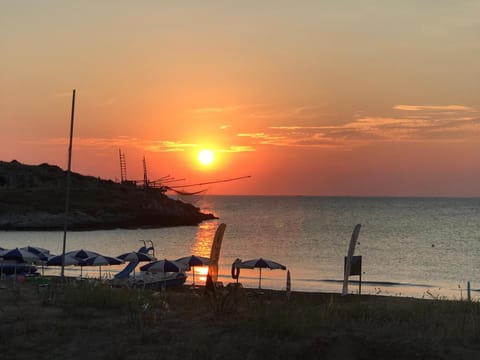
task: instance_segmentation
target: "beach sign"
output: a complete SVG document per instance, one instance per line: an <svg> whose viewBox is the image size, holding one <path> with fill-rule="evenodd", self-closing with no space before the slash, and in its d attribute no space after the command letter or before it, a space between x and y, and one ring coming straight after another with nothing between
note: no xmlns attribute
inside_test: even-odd
<svg viewBox="0 0 480 360"><path fill-rule="evenodd" d="M218 264L223 236L226 228L226 224L222 223L218 227L215 234L211 249L209 266L208 273L214 285L217 281L218 277Z"/></svg>
<svg viewBox="0 0 480 360"><path fill-rule="evenodd" d="M361 224L357 224L354 229L352 235L349 246L344 269L344 279L343 283L342 296L344 296L348 294L348 281L351 269L352 262L352 258L355 250L355 248L358 238L361 226Z"/></svg>

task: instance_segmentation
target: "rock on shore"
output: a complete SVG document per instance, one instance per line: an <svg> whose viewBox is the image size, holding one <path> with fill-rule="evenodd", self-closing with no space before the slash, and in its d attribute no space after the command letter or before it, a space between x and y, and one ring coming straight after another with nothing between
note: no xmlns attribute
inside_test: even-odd
<svg viewBox="0 0 480 360"><path fill-rule="evenodd" d="M205 220L215 219L215 215L202 213L199 208L187 203L172 199L157 189L143 189L130 184L121 184L108 180L72 173L70 199L69 230L86 230L124 228L157 227L195 225ZM57 166L43 164L36 166L22 164L16 161L8 162L0 162L0 230L63 230L65 216L66 172Z"/></svg>

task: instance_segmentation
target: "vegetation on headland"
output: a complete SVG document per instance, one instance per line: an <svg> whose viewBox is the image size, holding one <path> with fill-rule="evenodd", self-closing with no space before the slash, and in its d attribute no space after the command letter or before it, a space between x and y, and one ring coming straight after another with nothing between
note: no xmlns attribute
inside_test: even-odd
<svg viewBox="0 0 480 360"><path fill-rule="evenodd" d="M202 221L215 218L212 214L202 213L197 207L170 198L157 189L143 189L131 184L121 184L108 180L72 173L71 179L69 229L78 230L174 226L185 225L196 225ZM64 225L66 186L66 172L59 167L46 164L35 166L21 164L17 161L7 162L0 162L0 229L7 230L62 230Z"/></svg>
<svg viewBox="0 0 480 360"><path fill-rule="evenodd" d="M37 286L36 281L47 281L37 278L0 291L0 346L3 358L68 359L156 359L310 359L476 359L480 354L480 304L476 302L352 295L345 297L334 294L305 293L293 292L289 298L281 291L226 288L218 289L215 295L206 295L203 288L193 289L186 287L168 289L165 293L138 289L114 288L104 284L86 281L63 284L51 281L49 288Z"/></svg>

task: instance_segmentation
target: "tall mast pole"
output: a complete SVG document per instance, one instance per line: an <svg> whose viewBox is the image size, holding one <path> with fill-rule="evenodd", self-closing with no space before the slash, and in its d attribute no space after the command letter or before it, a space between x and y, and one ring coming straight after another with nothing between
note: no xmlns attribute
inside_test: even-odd
<svg viewBox="0 0 480 360"><path fill-rule="evenodd" d="M65 254L66 250L66 237L67 233L69 216L70 196L71 172L72 145L73 139L74 118L75 102L75 96L76 90L73 88L71 113L70 132L68 155L67 181L66 186L65 209L64 230L63 239L62 256L61 279L64 280Z"/></svg>

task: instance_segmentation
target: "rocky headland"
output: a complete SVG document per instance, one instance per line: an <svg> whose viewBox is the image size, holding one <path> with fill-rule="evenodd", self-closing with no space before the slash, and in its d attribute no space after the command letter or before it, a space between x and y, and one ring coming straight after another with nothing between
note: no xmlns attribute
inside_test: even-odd
<svg viewBox="0 0 480 360"><path fill-rule="evenodd" d="M71 177L70 206L68 225L68 230L89 230L123 228L162 227L172 226L195 225L205 220L215 219L215 215L203 213L195 206L170 198L162 191L158 189L138 187L131 183L122 184L72 172ZM65 218L66 172L59 167L47 164L35 165L25 165L15 161L8 162L0 161L0 230L63 230Z"/></svg>

